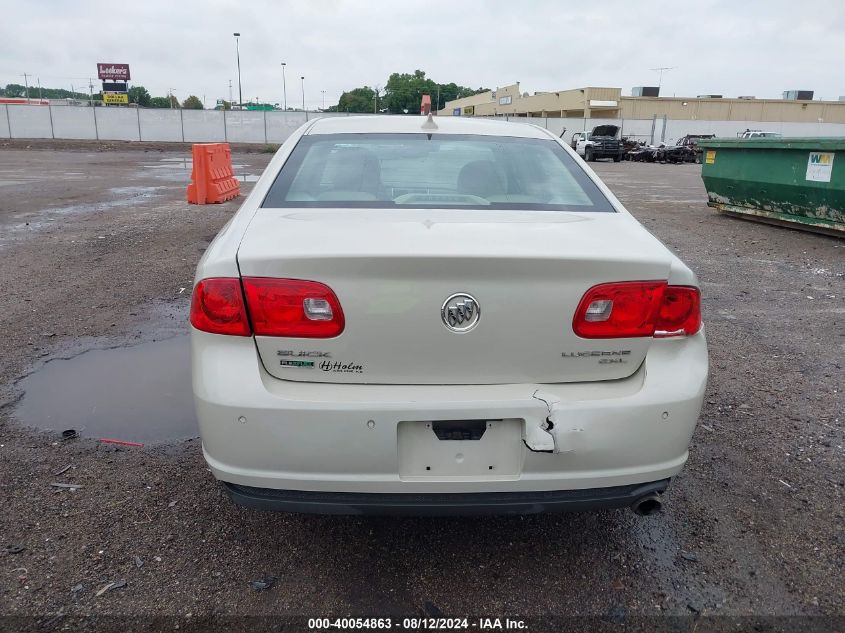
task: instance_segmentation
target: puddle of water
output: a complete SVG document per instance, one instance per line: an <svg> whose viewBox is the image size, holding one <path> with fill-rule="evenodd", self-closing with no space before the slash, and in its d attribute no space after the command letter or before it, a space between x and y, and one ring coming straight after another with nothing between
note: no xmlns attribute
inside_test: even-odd
<svg viewBox="0 0 845 633"><path fill-rule="evenodd" d="M191 171L193 167L192 159L184 157L170 157L159 159L158 163L141 165L145 169L155 170L156 177L175 182L183 182L189 180L189 175L185 175L184 171ZM245 170L250 168L250 165L244 164L233 164L232 167L235 172L235 177L238 181L246 183L255 183L259 178L261 174L238 174L238 170Z"/></svg>
<svg viewBox="0 0 845 633"><path fill-rule="evenodd" d="M161 186L132 186L128 187L116 187L108 189L109 193L116 198L99 202L77 204L61 207L55 207L44 209L43 214L68 214L77 212L102 211L135 205L140 202L161 196L160 190L166 188Z"/></svg>
<svg viewBox="0 0 845 633"><path fill-rule="evenodd" d="M15 412L17 418L23 425L58 432L75 428L82 436L98 438L104 437L146 443L156 443L198 436L191 387L189 336L181 335L172 338L125 347L88 351L69 359L52 360L18 384L25 392Z"/></svg>

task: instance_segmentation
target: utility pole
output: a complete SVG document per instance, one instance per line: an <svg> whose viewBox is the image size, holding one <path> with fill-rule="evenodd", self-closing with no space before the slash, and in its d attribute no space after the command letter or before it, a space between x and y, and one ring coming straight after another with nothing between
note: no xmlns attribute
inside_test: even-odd
<svg viewBox="0 0 845 633"><path fill-rule="evenodd" d="M283 100L284 110L287 111L286 88L286 83L285 72L286 62L281 62L283 79Z"/></svg>
<svg viewBox="0 0 845 633"><path fill-rule="evenodd" d="M321 90L322 96L322 110L325 110L325 95L326 91L325 90Z"/></svg>
<svg viewBox="0 0 845 633"><path fill-rule="evenodd" d="M40 82L40 77L37 77L37 81L39 92L39 101L43 100L43 94Z"/></svg>
<svg viewBox="0 0 845 633"><path fill-rule="evenodd" d="M242 106L243 101L242 96L242 92L241 75L239 55L239 41L240 33L236 32L233 34L236 39L237 70L238 70L239 96L239 110Z"/></svg>
<svg viewBox="0 0 845 633"><path fill-rule="evenodd" d="M435 113L439 111L440 109L440 88L438 84L437 95L437 103L435 111Z"/></svg>
<svg viewBox="0 0 845 633"><path fill-rule="evenodd" d="M23 78L24 76L25 82L26 93L27 105L29 102L29 96L28 81L28 77L27 73L23 73Z"/></svg>
<svg viewBox="0 0 845 633"><path fill-rule="evenodd" d="M660 67L656 68L649 69L659 74L658 90L662 85L662 79L664 72L668 72L677 68L678 67Z"/></svg>
<svg viewBox="0 0 845 633"><path fill-rule="evenodd" d="M302 100L302 110L306 112L305 105L305 98L304 85L304 81L305 77L301 75L301 80Z"/></svg>
<svg viewBox="0 0 845 633"><path fill-rule="evenodd" d="M89 107L93 107L93 85L92 80L93 79L89 78Z"/></svg>
<svg viewBox="0 0 845 633"><path fill-rule="evenodd" d="M229 99L230 109L233 101L232 88L232 81L230 78L229 83Z"/></svg>

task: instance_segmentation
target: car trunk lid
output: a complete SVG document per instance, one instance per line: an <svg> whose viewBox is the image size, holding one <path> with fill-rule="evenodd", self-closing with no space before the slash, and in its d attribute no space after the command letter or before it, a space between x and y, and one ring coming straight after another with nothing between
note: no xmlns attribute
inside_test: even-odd
<svg viewBox="0 0 845 633"><path fill-rule="evenodd" d="M670 269L670 253L628 215L617 213L516 212L464 210L296 210L262 209L257 212L238 250L240 275L317 281L329 286L338 297L346 321L342 334L328 339L256 336L256 345L266 371L277 378L298 381L395 384L463 384L546 383L618 379L632 374L644 359L652 338L585 340L574 334L571 321L581 298L591 286L611 281L666 280ZM455 330L477 317L476 325L464 333ZM461 296L444 306L457 293L476 300L475 306Z"/></svg>

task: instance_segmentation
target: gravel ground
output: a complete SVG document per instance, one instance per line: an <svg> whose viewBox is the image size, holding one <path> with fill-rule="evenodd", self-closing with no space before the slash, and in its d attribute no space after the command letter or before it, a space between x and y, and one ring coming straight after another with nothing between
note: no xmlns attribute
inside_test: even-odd
<svg viewBox="0 0 845 633"><path fill-rule="evenodd" d="M20 378L53 359L70 357L83 351L164 339L183 332L190 285L198 257L238 204L197 207L184 203L186 147L146 144L142 147L17 141L0 148L0 401L0 615L31 616L15 624L60 624L77 615L179 616L186 619L216 615L346 615L602 616L601 622L622 622L640 616L684 616L684 623L705 616L788 616L768 631L811 622L806 616L835 616L845 626L845 417L843 357L845 339L845 241L720 216L705 206L698 166L596 163L595 169L635 215L696 271L703 285L704 314L711 352L711 379L688 465L669 490L663 515L639 518L624 510L566 515L442 519L346 518L271 514L239 509L225 498L205 466L197 440L126 449L83 439L61 442L56 433L23 429L14 416ZM271 155L236 151L233 159L242 174L259 174ZM277 578L270 590L258 592L248 584L269 574ZM127 584L97 596L99 589L116 580ZM51 483L80 484L77 490L52 487Z"/></svg>

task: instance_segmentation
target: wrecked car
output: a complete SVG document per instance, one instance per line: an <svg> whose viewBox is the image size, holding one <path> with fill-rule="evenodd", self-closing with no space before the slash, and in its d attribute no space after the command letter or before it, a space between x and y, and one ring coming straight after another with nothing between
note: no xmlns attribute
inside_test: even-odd
<svg viewBox="0 0 845 633"><path fill-rule="evenodd" d="M695 163L700 164L702 161L703 149L697 144L701 140L705 140L715 138L715 134L687 134L677 140L675 144L665 148L665 161L675 163Z"/></svg>
<svg viewBox="0 0 845 633"><path fill-rule="evenodd" d="M207 249L197 268L190 311L193 389L205 460L234 502L254 508L313 513L384 513L409 514L514 513L630 507L640 514L658 512L671 479L682 470L702 403L709 368L698 282L689 268L639 223L561 138L533 125L456 117L360 117L315 119L302 126L281 146L243 204Z"/></svg>
<svg viewBox="0 0 845 633"><path fill-rule="evenodd" d="M622 143L617 137L621 127L614 125L600 125L593 128L589 135L578 139L574 139L576 152L588 162L602 158L610 158L617 162L621 161L624 154Z"/></svg>

